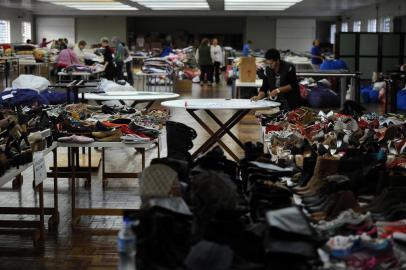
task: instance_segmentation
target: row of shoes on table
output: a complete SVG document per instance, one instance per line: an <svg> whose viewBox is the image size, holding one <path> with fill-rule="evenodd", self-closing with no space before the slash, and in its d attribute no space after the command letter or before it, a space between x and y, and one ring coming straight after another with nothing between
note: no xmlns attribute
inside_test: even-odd
<svg viewBox="0 0 406 270"><path fill-rule="evenodd" d="M406 176L406 124L404 115L391 114L380 116L374 113L357 113L352 115L330 112L314 112L304 107L294 111L284 112L268 117L265 126L266 138L269 142L270 160L278 166L293 168L290 177L274 177L276 183L282 183L293 195L294 204L299 207L317 232L328 240L319 250L320 257L327 269L400 269L405 266L406 232L403 220L406 216L405 182ZM388 226L382 226L382 222Z"/></svg>
<svg viewBox="0 0 406 270"><path fill-rule="evenodd" d="M145 143L157 139L161 132L162 127L168 118L168 114L164 111L154 110L148 112L125 107L119 109L114 107L102 106L96 106L84 104L71 104L63 107L53 108L51 114L55 115L55 126L58 136L58 141L62 142L77 143L90 143L95 141L104 142Z"/></svg>
<svg viewBox="0 0 406 270"><path fill-rule="evenodd" d="M7 171L13 167L18 167L33 161L33 152L41 151L52 144L52 140L50 126L51 128L50 120L42 109L29 110L18 107L12 110L10 109L0 108L0 176L3 176Z"/></svg>

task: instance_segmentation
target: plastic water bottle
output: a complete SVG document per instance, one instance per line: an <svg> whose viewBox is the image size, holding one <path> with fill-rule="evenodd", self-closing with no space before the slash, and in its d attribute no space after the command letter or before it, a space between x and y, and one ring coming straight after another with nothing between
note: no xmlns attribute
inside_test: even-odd
<svg viewBox="0 0 406 270"><path fill-rule="evenodd" d="M123 225L122 229L118 232L118 250L120 254L120 260L118 270L136 270L135 261L136 250L135 247L136 241L136 237L132 230L131 226L131 222L126 216L123 220Z"/></svg>

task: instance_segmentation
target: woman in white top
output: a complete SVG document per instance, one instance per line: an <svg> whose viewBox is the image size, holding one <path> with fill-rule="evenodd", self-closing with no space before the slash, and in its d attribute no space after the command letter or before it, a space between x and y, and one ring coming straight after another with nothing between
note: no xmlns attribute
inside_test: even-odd
<svg viewBox="0 0 406 270"><path fill-rule="evenodd" d="M212 41L211 49L210 49L212 61L213 61L213 66L215 81L218 84L220 81L220 68L224 63L223 64L224 60L223 53L221 46L218 45L218 41L215 37Z"/></svg>
<svg viewBox="0 0 406 270"><path fill-rule="evenodd" d="M85 48L87 44L84 40L80 40L76 45L74 49L74 51L78 58L81 63L81 64L85 64L85 57L84 48Z"/></svg>

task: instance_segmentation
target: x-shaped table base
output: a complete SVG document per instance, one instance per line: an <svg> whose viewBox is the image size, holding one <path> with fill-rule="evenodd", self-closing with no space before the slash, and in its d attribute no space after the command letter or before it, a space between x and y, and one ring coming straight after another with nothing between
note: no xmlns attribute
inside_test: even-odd
<svg viewBox="0 0 406 270"><path fill-rule="evenodd" d="M220 127L217 131L213 131L195 112L195 110L191 109L187 109L187 112L210 134L210 138L200 147L192 154L192 158L195 159L200 155L208 151L214 144L218 143L234 160L238 162L239 160L238 156L223 142L222 143L221 138L227 134L244 150L244 144L232 133L231 129L246 115L251 111L249 109L237 110L231 118L224 123L220 121L216 115L211 111L207 109L203 111L205 111Z"/></svg>

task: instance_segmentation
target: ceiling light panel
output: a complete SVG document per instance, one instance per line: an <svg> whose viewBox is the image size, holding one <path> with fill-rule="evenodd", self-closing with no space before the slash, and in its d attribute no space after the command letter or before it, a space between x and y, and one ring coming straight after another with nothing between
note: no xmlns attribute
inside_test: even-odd
<svg viewBox="0 0 406 270"><path fill-rule="evenodd" d="M137 10L137 8L117 2L110 0L88 0L84 1L80 0L69 0L71 1L63 0L40 0L38 1L46 2L71 8L82 10Z"/></svg>
<svg viewBox="0 0 406 270"><path fill-rule="evenodd" d="M273 11L271 10L279 11L284 10L302 1L303 0L246 0L224 0L225 10L264 10Z"/></svg>
<svg viewBox="0 0 406 270"><path fill-rule="evenodd" d="M205 0L130 0L153 10L209 10L210 8L207 1Z"/></svg>

